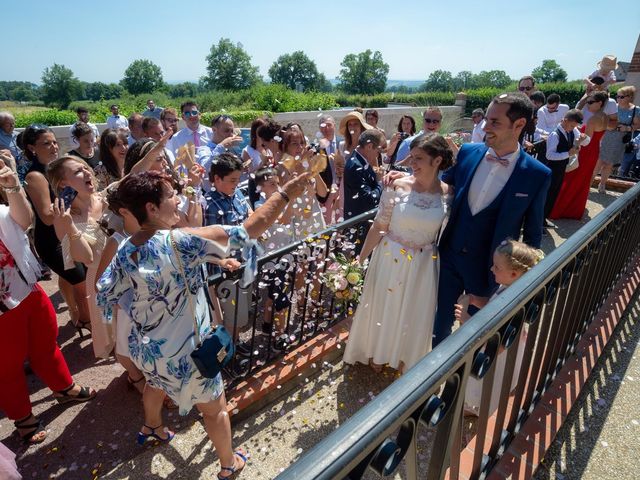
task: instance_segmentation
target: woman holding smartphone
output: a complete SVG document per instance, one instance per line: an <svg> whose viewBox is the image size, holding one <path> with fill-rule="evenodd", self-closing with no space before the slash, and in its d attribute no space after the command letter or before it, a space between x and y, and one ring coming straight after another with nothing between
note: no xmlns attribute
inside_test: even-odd
<svg viewBox="0 0 640 480"><path fill-rule="evenodd" d="M25 177L25 190L36 214L34 234L34 246L42 261L54 271L59 277L59 284L60 290L69 308L71 320L82 338L82 329L88 329L90 323L85 281L86 269L81 263L74 263L73 268L65 269L62 257L62 248L53 226L54 217L53 204L55 197L46 176L46 168L48 164L57 158L59 149L53 130L44 125L31 125L23 132L24 155L31 161L31 166Z"/></svg>

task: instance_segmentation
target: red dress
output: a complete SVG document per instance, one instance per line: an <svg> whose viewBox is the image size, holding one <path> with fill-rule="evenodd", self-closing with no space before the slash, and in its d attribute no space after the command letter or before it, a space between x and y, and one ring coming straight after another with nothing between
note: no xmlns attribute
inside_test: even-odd
<svg viewBox="0 0 640 480"><path fill-rule="evenodd" d="M585 210L591 184L592 175L599 156L600 145L600 141L605 131L594 132L589 144L580 149L578 158L579 164L578 168L565 174L561 189L550 215L551 219L567 218L574 219L581 219ZM584 133L584 125L582 130Z"/></svg>

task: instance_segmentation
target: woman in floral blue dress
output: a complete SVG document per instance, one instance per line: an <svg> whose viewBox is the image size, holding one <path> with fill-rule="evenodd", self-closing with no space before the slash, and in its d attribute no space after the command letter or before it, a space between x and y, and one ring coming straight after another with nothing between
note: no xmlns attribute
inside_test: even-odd
<svg viewBox="0 0 640 480"><path fill-rule="evenodd" d="M186 415L194 404L203 415L206 430L219 456L222 468L218 475L221 479L232 476L244 466L246 455L241 449L233 453L231 431L221 375L210 379L201 376L190 356L195 347L193 303L200 337L209 332L211 320L199 269L202 263L226 257L230 250L252 244L250 238L257 238L275 221L290 199L302 193L308 181L308 175L302 175L285 184L279 195L274 195L240 227L214 226L169 230L178 220L178 201L167 175L156 172L146 172L125 178L118 187L117 196L122 203L138 220L141 230L120 246L113 260L98 282L98 303L110 318L110 310L116 306L125 310L133 321L129 342L130 357L148 380L143 395L145 423L137 437L141 444L149 437L164 441L172 440L174 433L163 428L161 410L165 391L180 408L180 414ZM170 236L175 239L180 261L175 258ZM184 282L185 277L191 293L187 292ZM184 278L181 272L180 262L184 267Z"/></svg>

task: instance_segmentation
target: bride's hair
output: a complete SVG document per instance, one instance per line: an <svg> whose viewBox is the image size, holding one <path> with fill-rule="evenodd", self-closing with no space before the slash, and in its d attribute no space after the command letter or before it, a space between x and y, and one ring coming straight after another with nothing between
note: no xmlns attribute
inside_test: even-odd
<svg viewBox="0 0 640 480"><path fill-rule="evenodd" d="M409 149L418 148L424 151L425 153L434 158L440 156L442 160L439 166L439 170L445 170L454 165L454 153L443 136L433 133L418 136L412 141Z"/></svg>

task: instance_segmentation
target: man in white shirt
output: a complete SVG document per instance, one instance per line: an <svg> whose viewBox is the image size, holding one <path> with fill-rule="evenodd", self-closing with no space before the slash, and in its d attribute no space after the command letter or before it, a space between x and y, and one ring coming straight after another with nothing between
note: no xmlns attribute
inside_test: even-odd
<svg viewBox="0 0 640 480"><path fill-rule="evenodd" d="M537 128L541 135L548 135L557 128L558 125L569 110L568 105L560 103L560 95L553 93L548 96L546 105L542 106L537 113Z"/></svg>
<svg viewBox="0 0 640 480"><path fill-rule="evenodd" d="M119 114L119 107L117 104L113 104L110 108L112 115L107 118L107 127L113 129L118 129L120 128L128 130L129 125L127 120L124 116Z"/></svg>
<svg viewBox="0 0 640 480"><path fill-rule="evenodd" d="M482 108L478 108L473 110L471 117L474 124L471 137L471 143L483 143L485 135L484 128L486 122L484 118L484 112Z"/></svg>
<svg viewBox="0 0 640 480"><path fill-rule="evenodd" d="M206 146L212 138L212 129L204 126L200 124L201 115L195 102L191 101L186 101L181 106L182 118L186 124L186 127L176 133L171 140L171 147L176 155L179 148L188 143L193 143L196 148Z"/></svg>
<svg viewBox="0 0 640 480"><path fill-rule="evenodd" d="M148 99L147 104L147 109L144 110L142 114L145 118L151 117L153 118L160 119L161 114L163 110L163 108L159 107L156 106L154 101L152 99Z"/></svg>
<svg viewBox="0 0 640 480"><path fill-rule="evenodd" d="M202 186L205 191L211 190L211 183L208 179L213 159L220 154L237 146L242 142L242 137L235 134L235 126L232 118L227 115L218 115L212 119L212 139L205 145L196 148L196 157L198 162L206 171ZM232 152L238 156L236 152Z"/></svg>
<svg viewBox="0 0 640 480"><path fill-rule="evenodd" d="M581 111L577 109L572 109L566 113L560 123L549 135L546 145L546 164L551 170L551 183L548 191L544 209L545 223L545 227L550 228L555 227L548 219L560 191L568 162L570 157L577 154L580 147L588 145L590 141L590 137L580 132L577 127L582 123L583 115Z"/></svg>
<svg viewBox="0 0 640 480"><path fill-rule="evenodd" d="M132 113L128 119L128 124L130 133L128 139L129 146L133 145L137 141L144 137L142 125L144 118L141 114L137 113Z"/></svg>
<svg viewBox="0 0 640 480"><path fill-rule="evenodd" d="M73 135L73 131L78 123L86 123L92 130L94 134L94 138L98 143L99 132L95 124L89 122L89 114L88 110L84 107L78 107L76 110L78 121L69 127L69 133L70 145L72 146L72 150L78 148L79 145L76 139Z"/></svg>

